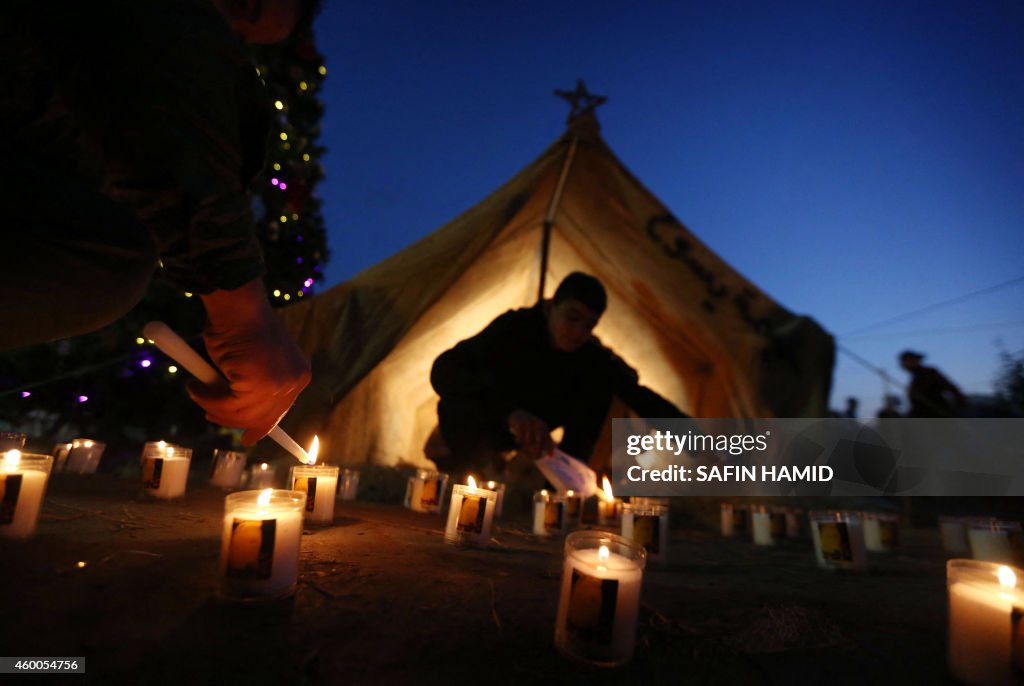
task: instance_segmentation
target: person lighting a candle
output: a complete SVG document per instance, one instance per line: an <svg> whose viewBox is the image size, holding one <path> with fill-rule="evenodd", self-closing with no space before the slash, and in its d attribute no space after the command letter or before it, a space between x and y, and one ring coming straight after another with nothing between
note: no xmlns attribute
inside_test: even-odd
<svg viewBox="0 0 1024 686"><path fill-rule="evenodd" d="M0 272L0 316L19 325L0 327L0 351L101 330L134 308L157 270L180 290L198 295L208 316L203 335L209 357L227 380L227 388L214 390L192 382L189 392L212 422L243 430L242 444L251 445L272 430L310 380L310 364L268 302L262 277L265 271L247 187L263 166L273 107L242 43L274 44L309 26L317 4L314 0L255 0L196 2L120 0L106 3L4 3L0 13L5 38L0 44L0 79L8 95L0 100L0 117L10 142L4 158L22 161L0 187L5 254L11 256Z"/></svg>
<svg viewBox="0 0 1024 686"><path fill-rule="evenodd" d="M528 308L509 311L492 321L484 330L440 355L433 364L430 381L440 397L438 412L440 440L433 436L427 446L427 456L446 471L506 472L506 479L537 482L541 476L532 463L555 448L550 432L557 427L565 429L559 448L585 462L590 459L614 396L620 399L640 417L686 418L676 406L640 383L637 372L592 334L607 305L607 294L599 279L577 271L567 276L556 289L553 299Z"/></svg>

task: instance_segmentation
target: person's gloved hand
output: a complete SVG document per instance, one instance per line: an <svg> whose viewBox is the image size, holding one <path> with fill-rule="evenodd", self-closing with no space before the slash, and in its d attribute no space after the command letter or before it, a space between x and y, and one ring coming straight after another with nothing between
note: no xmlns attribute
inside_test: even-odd
<svg viewBox="0 0 1024 686"><path fill-rule="evenodd" d="M207 351L214 364L227 379L227 387L212 388L196 381L189 382L188 391L193 400L204 409L208 420L227 427L244 429L242 444L251 445L266 435L289 410L300 392L307 386L311 378L310 364L268 302L261 279L257 279L235 290L215 292L201 296L208 315L208 321L203 335Z"/></svg>
<svg viewBox="0 0 1024 686"><path fill-rule="evenodd" d="M517 410L510 413L508 419L508 428L522 451L535 459L551 454L555 447L551 438L549 426L541 419L523 410Z"/></svg>

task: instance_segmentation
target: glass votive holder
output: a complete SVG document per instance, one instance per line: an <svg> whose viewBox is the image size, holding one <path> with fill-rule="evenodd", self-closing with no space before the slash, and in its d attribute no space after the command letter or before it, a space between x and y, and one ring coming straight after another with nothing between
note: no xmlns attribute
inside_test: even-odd
<svg viewBox="0 0 1024 686"><path fill-rule="evenodd" d="M488 547L493 518L496 510L497 492L489 489L478 488L471 477L468 485L458 484L454 485L445 530L445 541L450 544Z"/></svg>
<svg viewBox="0 0 1024 686"><path fill-rule="evenodd" d="M247 457L244 452L220 449L214 449L212 456L210 478L210 483L223 489L232 490L238 489L242 484L244 476Z"/></svg>
<svg viewBox="0 0 1024 686"><path fill-rule="evenodd" d="M618 498L614 498L608 499L598 496L598 525L616 528L621 527L621 518L623 501Z"/></svg>
<svg viewBox="0 0 1024 686"><path fill-rule="evenodd" d="M27 439L27 434L20 432L4 431L0 433L0 456L10 450L23 450Z"/></svg>
<svg viewBox="0 0 1024 686"><path fill-rule="evenodd" d="M555 645L563 655L597 666L614 667L627 663L633 656L644 566L648 557L644 548L615 534L596 530L582 530L571 533L566 539L563 572L555 629Z"/></svg>
<svg viewBox="0 0 1024 686"><path fill-rule="evenodd" d="M971 518L956 516L942 516L938 518L940 537L945 554L951 557L970 557L971 553L967 532Z"/></svg>
<svg viewBox="0 0 1024 686"><path fill-rule="evenodd" d="M542 489L534 493L533 500L533 534L540 536L561 536L567 531L567 509L565 496Z"/></svg>
<svg viewBox="0 0 1024 686"><path fill-rule="evenodd" d="M570 489L566 491L565 495L566 513L565 512L567 528L571 529L579 526L582 522L584 500L581 495Z"/></svg>
<svg viewBox="0 0 1024 686"><path fill-rule="evenodd" d="M67 451L60 462L62 463L56 470L70 473L87 474L92 474L96 472L106 446L105 443L86 438L75 438L67 446Z"/></svg>
<svg viewBox="0 0 1024 686"><path fill-rule="evenodd" d="M772 514L771 509L764 505L756 504L749 507L750 514L752 538L755 545L764 546L775 546L777 539L774 534Z"/></svg>
<svg viewBox="0 0 1024 686"><path fill-rule="evenodd" d="M306 497L305 493L283 490L265 489L240 491L226 496L221 549L221 591L224 596L235 599L268 599L292 594L296 588L303 519Z"/></svg>
<svg viewBox="0 0 1024 686"><path fill-rule="evenodd" d="M647 559L652 563L660 564L666 562L668 555L669 509L667 505L647 501L636 503L632 502L623 505L622 524L622 537L643 547L647 553Z"/></svg>
<svg viewBox="0 0 1024 686"><path fill-rule="evenodd" d="M423 469L419 469L414 476L409 477L405 498L405 506L409 509L419 512L437 513L441 511L444 495L446 491L449 475L446 473Z"/></svg>
<svg viewBox="0 0 1024 686"><path fill-rule="evenodd" d="M746 534L748 530L749 507L745 505L735 505L731 503L723 502L720 507L720 518L722 535L726 537L741 536Z"/></svg>
<svg viewBox="0 0 1024 686"><path fill-rule="evenodd" d="M1019 568L987 562L963 559L952 559L947 562L947 592L948 604L947 663L950 674L960 683L990 686L1009 686L1020 683L1021 645L1024 640L1024 629L1021 619L1024 614L1024 594L1020 586L1024 571Z"/></svg>
<svg viewBox="0 0 1024 686"><path fill-rule="evenodd" d="M987 519L977 518L969 521L967 535L972 558L976 560L1009 564L1016 564L1020 562L1024 551L1024 540L1022 534L1020 522L1003 520L992 518Z"/></svg>
<svg viewBox="0 0 1024 686"><path fill-rule="evenodd" d="M865 546L868 551L875 552L892 552L898 547L899 537L899 518L895 513L872 512L863 512L863 521Z"/></svg>
<svg viewBox="0 0 1024 686"><path fill-rule="evenodd" d="M276 475L276 467L265 462L251 466L248 472L247 489L254 490L262 490L268 488L274 488Z"/></svg>
<svg viewBox="0 0 1024 686"><path fill-rule="evenodd" d="M291 467L289 474L290 490L306 493L306 498L304 511L307 522L319 524L329 524L333 522L339 471L339 467L325 464L316 464L312 465L298 465Z"/></svg>
<svg viewBox="0 0 1024 686"><path fill-rule="evenodd" d="M0 456L0 537L23 539L31 537L35 532L46 487L53 463L53 457L49 455L23 453L17 449L9 449Z"/></svg>
<svg viewBox="0 0 1024 686"><path fill-rule="evenodd" d="M181 497L185 494L192 450L181 446L160 442L164 444L149 452L144 451L142 459L142 484L147 495L163 499L171 499Z"/></svg>
<svg viewBox="0 0 1024 686"><path fill-rule="evenodd" d="M359 470L355 469L345 468L340 470L339 475L338 499L344 501L353 501L357 499L360 475Z"/></svg>
<svg viewBox="0 0 1024 686"><path fill-rule="evenodd" d="M861 571L867 569L867 562L862 521L856 513L843 511L812 511L809 516L812 538L818 565L823 568Z"/></svg>
<svg viewBox="0 0 1024 686"><path fill-rule="evenodd" d="M492 480L490 480L484 483L487 489L495 491L497 495L497 502L495 508L495 516L501 516L503 509L503 503L506 490L506 484Z"/></svg>

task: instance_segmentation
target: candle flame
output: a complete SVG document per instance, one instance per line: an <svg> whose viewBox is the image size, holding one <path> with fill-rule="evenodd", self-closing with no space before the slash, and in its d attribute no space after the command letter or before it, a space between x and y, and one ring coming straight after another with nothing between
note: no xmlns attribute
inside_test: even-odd
<svg viewBox="0 0 1024 686"><path fill-rule="evenodd" d="M17 468L21 459L21 451L13 448L5 453L3 461L3 467L7 470L13 470Z"/></svg>
<svg viewBox="0 0 1024 686"><path fill-rule="evenodd" d="M548 492L546 489L542 489L540 492L541 495L546 498L549 496Z"/></svg>
<svg viewBox="0 0 1024 686"><path fill-rule="evenodd" d="M1010 591L1016 586L1016 575L1008 566L999 566L997 573L1002 591Z"/></svg>
<svg viewBox="0 0 1024 686"><path fill-rule="evenodd" d="M599 549L598 554L598 558L601 562L609 559L610 554L609 550L607 546L602 545Z"/></svg>
<svg viewBox="0 0 1024 686"><path fill-rule="evenodd" d="M83 447L88 448L90 448L94 446L94 442L91 440L85 440L83 443Z"/></svg>
<svg viewBox="0 0 1024 686"><path fill-rule="evenodd" d="M603 500L610 502L614 501L614 497L611 484L607 476L603 476L603 493L599 492Z"/></svg>
<svg viewBox="0 0 1024 686"><path fill-rule="evenodd" d="M267 507L270 503L271 498L273 489L268 488L261 491L257 499L257 507Z"/></svg>
<svg viewBox="0 0 1024 686"><path fill-rule="evenodd" d="M470 475L470 476L467 477L467 483L470 490L475 490L477 487L476 481L475 481L474 477Z"/></svg>
<svg viewBox="0 0 1024 686"><path fill-rule="evenodd" d="M267 471L268 467L268 464L264 462L265 463L261 463L260 467L261 471Z"/></svg>
<svg viewBox="0 0 1024 686"><path fill-rule="evenodd" d="M307 454L308 458L306 464L310 465L314 465L317 460L319 449L319 443L318 436L315 434Z"/></svg>
<svg viewBox="0 0 1024 686"><path fill-rule="evenodd" d="M166 442L162 440L161 440L157 442L157 446L159 450L163 450L166 446Z"/></svg>
<svg viewBox="0 0 1024 686"><path fill-rule="evenodd" d="M492 490L495 489L496 485L497 485L495 481L492 480L487 482L487 488Z"/></svg>
<svg viewBox="0 0 1024 686"><path fill-rule="evenodd" d="M566 495L569 499L570 498L574 497L575 494L573 490L572 489L568 489L570 490L567 490Z"/></svg>

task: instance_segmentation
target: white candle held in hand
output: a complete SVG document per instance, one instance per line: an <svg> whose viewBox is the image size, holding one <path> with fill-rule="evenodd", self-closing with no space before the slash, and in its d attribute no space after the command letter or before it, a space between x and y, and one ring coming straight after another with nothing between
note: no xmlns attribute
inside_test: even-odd
<svg viewBox="0 0 1024 686"><path fill-rule="evenodd" d="M298 570L305 494L293 491L266 489L262 491L242 491L226 496L222 535L221 566L221 587L223 594L231 598L270 598L292 594L296 586Z"/></svg>

